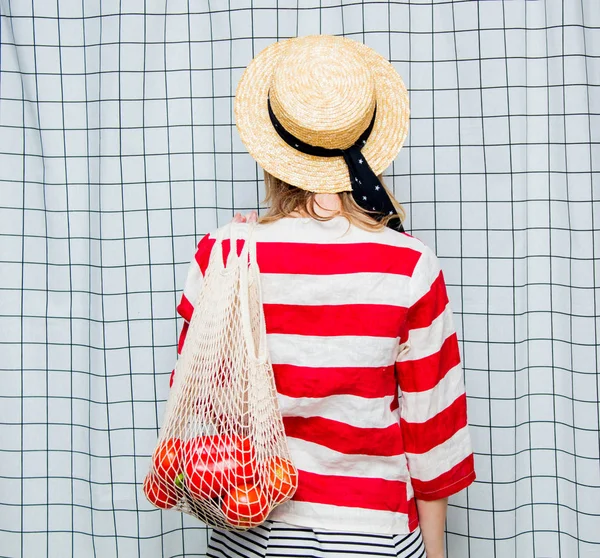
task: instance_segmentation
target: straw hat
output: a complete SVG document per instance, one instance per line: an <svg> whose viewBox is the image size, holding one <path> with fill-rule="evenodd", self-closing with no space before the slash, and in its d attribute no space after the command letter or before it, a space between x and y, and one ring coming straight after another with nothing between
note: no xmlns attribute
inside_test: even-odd
<svg viewBox="0 0 600 558"><path fill-rule="evenodd" d="M403 81L390 62L366 45L347 38L324 35L316 35L290 39L271 44L251 61L237 87L235 106L236 123L241 139L254 159L269 173L290 184L313 192L332 193L352 190L348 167L342 156L324 157L303 153L283 140L275 128L269 112L269 105L278 122L289 132L306 144L331 149L346 149L353 145L372 123L372 130L360 151L376 175L383 172L395 159L407 136L409 117L409 97Z"/></svg>

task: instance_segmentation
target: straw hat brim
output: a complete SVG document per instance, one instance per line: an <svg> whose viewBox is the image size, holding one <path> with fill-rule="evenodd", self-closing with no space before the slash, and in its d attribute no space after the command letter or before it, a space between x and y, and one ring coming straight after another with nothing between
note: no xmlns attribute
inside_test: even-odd
<svg viewBox="0 0 600 558"><path fill-rule="evenodd" d="M267 172L289 184L318 193L333 193L352 190L348 168L342 157L321 157L304 154L286 143L277 133L270 120L267 102L272 76L278 60L294 38L271 44L255 57L246 69L237 87L235 102L235 118L240 137L251 155ZM362 56L373 74L375 82L377 109L373 129L362 152L375 174L381 174L396 158L407 136L409 119L409 100L407 90L400 76L391 63L371 48L350 39L343 39Z"/></svg>

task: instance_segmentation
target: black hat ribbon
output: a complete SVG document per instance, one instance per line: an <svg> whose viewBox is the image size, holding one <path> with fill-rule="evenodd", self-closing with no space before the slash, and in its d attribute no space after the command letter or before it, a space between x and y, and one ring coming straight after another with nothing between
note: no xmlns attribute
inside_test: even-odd
<svg viewBox="0 0 600 558"><path fill-rule="evenodd" d="M272 124L279 135L287 144L305 154L322 157L343 157L348 167L353 197L357 204L372 215L377 221L389 216L394 216L388 221L387 226L399 232L405 232L395 207L382 184L369 165L362 153L361 149L365 144L374 126L376 109L369 125L354 144L345 149L330 149L311 145L301 141L283 127L273 112L270 101L268 99L268 109Z"/></svg>

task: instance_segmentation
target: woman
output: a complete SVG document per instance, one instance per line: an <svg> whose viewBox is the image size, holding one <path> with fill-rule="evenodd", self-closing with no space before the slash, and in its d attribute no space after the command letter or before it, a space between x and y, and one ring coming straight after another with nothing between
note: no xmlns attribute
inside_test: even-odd
<svg viewBox="0 0 600 558"><path fill-rule="evenodd" d="M214 530L207 554L210 558L281 556L339 557L346 556L443 557L443 537L447 497L465 488L475 480L459 351L443 277L436 256L422 242L402 232L402 209L378 177L397 156L408 132L408 94L401 79L390 63L366 46L348 39L328 36L311 36L271 44L250 63L237 88L235 109L238 131L249 152L264 169L269 211L255 228L269 347L290 452L299 472L299 486L294 498L274 510L265 524L242 534ZM181 339L182 344L191 315L215 236L209 234L200 242L178 310L186 321Z"/></svg>

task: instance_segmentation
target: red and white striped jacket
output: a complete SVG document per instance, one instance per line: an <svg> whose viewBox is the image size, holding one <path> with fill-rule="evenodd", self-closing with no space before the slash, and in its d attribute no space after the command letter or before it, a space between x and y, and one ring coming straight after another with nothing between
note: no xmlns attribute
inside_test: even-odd
<svg viewBox="0 0 600 558"><path fill-rule="evenodd" d="M417 238L388 229L374 233L350 225L346 219L337 217L325 223L306 218L287 218L255 228L267 331L267 340L290 451L299 472L299 487L293 499L275 509L270 518L288 524L341 531L405 535L418 526L415 499L433 500L447 497L470 485L476 479L467 420L467 406L457 339L442 273L436 255ZM214 242L214 234L202 238L189 272L178 311L185 321L178 346L181 350ZM224 258L230 250L228 242L224 244Z"/></svg>

